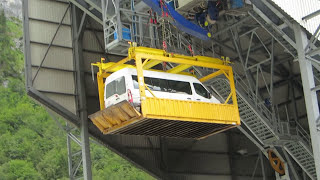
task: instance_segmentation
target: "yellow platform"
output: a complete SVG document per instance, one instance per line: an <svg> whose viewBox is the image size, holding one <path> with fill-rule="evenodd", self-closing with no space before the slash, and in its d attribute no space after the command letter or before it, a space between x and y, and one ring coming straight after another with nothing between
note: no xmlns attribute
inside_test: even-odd
<svg viewBox="0 0 320 180"><path fill-rule="evenodd" d="M173 137L180 138L203 138L208 136L240 125L240 121L233 76L232 69L226 62L219 59L201 56L196 56L192 57L174 54L169 54L162 50L143 47L130 47L128 57L116 63L109 63L99 62L92 65L99 66L99 71L97 75L101 110L89 116L89 117L102 133L107 134L118 134ZM230 95L224 104L218 104L201 102L166 99L146 96L145 91L147 90L143 80L143 69L151 70L152 67L163 62L171 62L179 65L166 72L173 73L181 73L192 66L197 66L216 69L215 72L199 79L202 83L223 74L229 80L230 88ZM104 109L104 80L110 73L125 67L137 68L138 77L141 100L141 112L139 112L126 101L125 101ZM134 59L136 66L124 64ZM231 98L232 104L228 103Z"/></svg>

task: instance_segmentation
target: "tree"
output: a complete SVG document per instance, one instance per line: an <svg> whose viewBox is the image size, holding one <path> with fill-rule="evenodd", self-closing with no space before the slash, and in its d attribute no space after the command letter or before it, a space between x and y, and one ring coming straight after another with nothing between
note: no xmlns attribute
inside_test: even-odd
<svg viewBox="0 0 320 180"><path fill-rule="evenodd" d="M40 176L40 174L36 171L31 163L24 160L12 160L0 166L0 180L30 180L28 179L36 180L41 179Z"/></svg>
<svg viewBox="0 0 320 180"><path fill-rule="evenodd" d="M21 21L16 18L11 18L11 21L8 21L6 17L3 9L0 9L0 50L1 48L0 55L0 83L2 83L9 77L13 77L17 78L22 79L23 57L21 52L16 48L20 48L21 47L16 47L15 41L13 40L21 38L16 36L21 36Z"/></svg>

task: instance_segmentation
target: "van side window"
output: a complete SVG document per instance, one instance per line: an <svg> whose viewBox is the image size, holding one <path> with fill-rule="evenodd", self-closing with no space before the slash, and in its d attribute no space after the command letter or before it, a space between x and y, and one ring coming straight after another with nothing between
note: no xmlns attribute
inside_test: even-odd
<svg viewBox="0 0 320 180"><path fill-rule="evenodd" d="M115 94L121 95L125 93L126 93L125 78L123 77L121 77L113 81L108 84L107 83L106 89L106 93L105 91L106 97L107 98L108 98Z"/></svg>
<svg viewBox="0 0 320 180"><path fill-rule="evenodd" d="M191 87L189 82L178 81L172 80L161 79L157 78L145 77L144 78L145 83L150 90L155 91L159 91L173 93L185 93L190 95L192 94ZM135 90L139 88L138 83L137 76L133 75L132 77Z"/></svg>
<svg viewBox="0 0 320 180"><path fill-rule="evenodd" d="M206 98L210 99L210 94L201 84L197 83L193 83L195 90L197 94Z"/></svg>
<svg viewBox="0 0 320 180"><path fill-rule="evenodd" d="M139 89L139 84L138 83L137 76L132 75L133 84L135 89Z"/></svg>
<svg viewBox="0 0 320 180"><path fill-rule="evenodd" d="M191 87L189 82L185 82L172 80L168 80L168 89L169 87L168 91L174 93L185 93L190 95L192 94Z"/></svg>
<svg viewBox="0 0 320 180"><path fill-rule="evenodd" d="M167 80L161 79L159 79L151 78L152 83L153 87L153 90L156 91L162 91L167 92L168 90L167 84Z"/></svg>
<svg viewBox="0 0 320 180"><path fill-rule="evenodd" d="M153 86L152 83L151 78L147 77L144 77L144 81L148 88L151 88L149 89L153 90ZM139 89L139 86L137 76L133 75L132 76L133 84L135 89Z"/></svg>

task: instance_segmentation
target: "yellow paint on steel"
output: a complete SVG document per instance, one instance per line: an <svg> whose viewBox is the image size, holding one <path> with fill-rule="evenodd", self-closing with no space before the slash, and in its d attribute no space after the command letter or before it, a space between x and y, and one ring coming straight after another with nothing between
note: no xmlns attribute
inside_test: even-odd
<svg viewBox="0 0 320 180"><path fill-rule="evenodd" d="M147 63L149 62L149 59L147 59L142 63L142 67L144 67L146 64Z"/></svg>
<svg viewBox="0 0 320 180"><path fill-rule="evenodd" d="M182 64L180 65L179 65L175 67L174 67L171 69L166 71L166 72L171 73L178 73L183 71L193 66Z"/></svg>
<svg viewBox="0 0 320 180"><path fill-rule="evenodd" d="M151 93L153 97L157 97L155 95L145 83L145 88Z"/></svg>
<svg viewBox="0 0 320 180"><path fill-rule="evenodd" d="M147 70L155 66L156 66L156 65L161 63L161 61L155 60L149 60L145 65L144 63L143 69L146 70Z"/></svg>
<svg viewBox="0 0 320 180"><path fill-rule="evenodd" d="M103 133L110 133L138 121L146 119L155 119L168 120L183 121L207 123L213 123L231 125L240 125L240 119L233 76L232 67L227 65L229 62L214 58L199 56L195 56L191 57L177 54L167 53L163 50L143 47L130 47L128 51L128 57L116 63L103 63L103 61L92 64L99 67L99 72L97 72L99 96L101 111L89 116L90 118ZM218 104L201 102L166 99L146 96L146 89L150 91L153 94L144 83L143 69L148 69L156 71L160 71L161 70L149 69L162 62L168 62L180 64L167 72L183 74L182 71L192 66L197 66L216 69L217 71L199 79L202 83L223 74L229 80L230 88L230 94L227 101L232 97L232 104ZM108 72L113 72L126 67L136 68L141 102L141 113L137 111L126 101L112 106L105 109L103 96L104 94L104 87L103 78L105 78L109 75ZM134 59L135 63L135 66L127 64L124 63ZM229 125L226 129L230 128Z"/></svg>
<svg viewBox="0 0 320 180"><path fill-rule="evenodd" d="M224 104L227 104L232 95L232 93L230 93L228 97L225 101Z"/></svg>
<svg viewBox="0 0 320 180"><path fill-rule="evenodd" d="M130 55L132 55L140 53L145 54L160 55L165 55L167 54L166 51L160 49L156 49L147 47L130 47L128 50L129 57L133 58L135 58Z"/></svg>
<svg viewBox="0 0 320 180"><path fill-rule="evenodd" d="M238 117L239 115L239 120L240 118L238 107L237 99L236 94L236 90L234 81L234 77L233 75L232 68L229 72L229 78L228 76L230 86L230 90L232 94L232 100L236 113Z"/></svg>
<svg viewBox="0 0 320 180"><path fill-rule="evenodd" d="M218 58L214 58L205 56L193 56L195 57L197 61L208 62L216 64L219 64L224 65L230 63L227 61L225 61Z"/></svg>
<svg viewBox="0 0 320 180"><path fill-rule="evenodd" d="M199 61L204 62L208 62L216 64L220 64L222 65L228 62L224 61L220 60L222 59L208 57L202 56L194 56L192 57L188 57L187 59ZM172 73L178 73L183 71L191 67L192 67L192 65L188 65L182 64L180 65L179 65L167 71L167 72ZM180 58L186 58L186 56L177 55L173 57ZM212 79L211 77L210 79Z"/></svg>
<svg viewBox="0 0 320 180"><path fill-rule="evenodd" d="M220 69L228 71L232 70L232 68L233 67L229 66L218 64L208 62L204 62L200 61L192 60L181 58L175 58L163 56L158 55L142 54L138 54L138 53L134 55L155 60L161 60L165 62L169 62L173 63L189 65L194 66L204 67L209 68L216 69Z"/></svg>
<svg viewBox="0 0 320 180"><path fill-rule="evenodd" d="M113 65L107 68L103 69L105 72L108 72L114 68L127 62L130 60L128 57L125 58L119 61Z"/></svg>
<svg viewBox="0 0 320 180"><path fill-rule="evenodd" d="M98 90L99 94L100 110L103 110L105 108L104 95L104 85L103 78L100 71L99 73L98 71L97 76Z"/></svg>
<svg viewBox="0 0 320 180"><path fill-rule="evenodd" d="M229 124L240 125L240 121L239 112L237 112L237 108L234 107L234 105L226 104L218 104L202 102L194 101L188 101L169 99L147 97L145 101L145 107L142 109L146 115L147 118L161 119L176 120L197 122L218 123L225 124Z"/></svg>
<svg viewBox="0 0 320 180"><path fill-rule="evenodd" d="M223 74L223 70L219 70L215 72L203 77L199 79L200 82L204 82L209 80L222 74Z"/></svg>
<svg viewBox="0 0 320 180"><path fill-rule="evenodd" d="M110 62L101 64L100 62L96 63L92 63L91 65L99 67L103 67L101 68L102 70L102 74L104 74L108 73L104 70L109 69L108 72L115 72L124 68L136 68L136 66L128 64L122 64L115 67L111 69L109 67L113 66L115 64L114 62ZM194 76L193 74L186 72L180 72L176 73L173 74L179 74L183 75ZM154 69L147 69L151 71L162 72L168 72L166 71ZM148 62L150 62L149 60ZM106 78L105 76L104 78ZM145 68L144 69L145 71Z"/></svg>
<svg viewBox="0 0 320 180"><path fill-rule="evenodd" d="M135 58L137 70L137 75L139 87L140 96L141 108L141 109L145 109L146 104L144 103L146 103L146 99L145 86L143 73L142 60L141 56L137 55L136 54ZM146 115L145 111L142 111L142 115L144 116Z"/></svg>
<svg viewBox="0 0 320 180"><path fill-rule="evenodd" d="M222 71L226 78L227 77L229 80L229 75L224 71Z"/></svg>
<svg viewBox="0 0 320 180"><path fill-rule="evenodd" d="M106 69L110 69L108 72L115 72L124 68L135 68L135 67L134 65L126 64L122 64L115 67L111 69L109 67L110 67L116 64L117 63L112 62L108 62L108 63L101 64L103 65L102 69L106 72L107 72L106 70Z"/></svg>

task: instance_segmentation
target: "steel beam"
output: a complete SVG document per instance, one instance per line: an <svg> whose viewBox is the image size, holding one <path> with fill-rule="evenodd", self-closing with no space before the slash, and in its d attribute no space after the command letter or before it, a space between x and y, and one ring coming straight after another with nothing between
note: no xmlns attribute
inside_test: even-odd
<svg viewBox="0 0 320 180"><path fill-rule="evenodd" d="M84 180L91 180L92 178L91 165L90 148L88 128L88 119L86 101L86 94L84 85L85 81L83 67L82 44L82 36L77 37L79 31L80 24L82 28L86 26L81 25L81 19L79 19L79 9L74 5L72 5L72 28L73 44L73 48L74 58L76 73L76 88L78 96L77 107L77 114L80 120L80 126L81 146L82 152L83 172Z"/></svg>
<svg viewBox="0 0 320 180"><path fill-rule="evenodd" d="M270 99L272 107L271 110L272 108L272 114L274 120L275 118L275 111L274 106L275 108L274 103L273 93L274 81L274 38L272 38L271 43L271 58L270 73L271 71L270 78L270 90L269 95L270 93Z"/></svg>
<svg viewBox="0 0 320 180"><path fill-rule="evenodd" d="M289 86L290 92L288 93L290 96L290 100L292 100L292 105L294 120L296 123L298 120L298 112L297 105L295 99L296 95L295 97L295 92L294 83L293 79L290 79L289 83L290 81L288 88ZM287 62L289 63L290 77L294 76L293 75L293 66L291 62L292 61Z"/></svg>
<svg viewBox="0 0 320 180"><path fill-rule="evenodd" d="M314 49L315 45L314 45L316 41L317 41L319 36L320 36L320 24L319 24L316 30L310 39L306 47L305 46L305 51L308 51Z"/></svg>
<svg viewBox="0 0 320 180"><path fill-rule="evenodd" d="M80 149L80 151L72 152L76 149L72 148L72 141L76 142L78 144L77 146L78 148L81 147L81 143L72 133L73 130L74 132L74 128L67 123L66 122L66 127L65 129L67 133L67 141L68 159L68 171L70 180L74 180L82 178L82 176L77 174L80 174L79 169L82 163L82 153ZM51 117L55 118L54 116Z"/></svg>
<svg viewBox="0 0 320 180"><path fill-rule="evenodd" d="M237 21L233 24L229 25L226 25L228 26L215 33L214 34L215 37L221 34L226 32L232 28L233 28L239 25L243 25L243 23L251 19L251 16L247 16Z"/></svg>
<svg viewBox="0 0 320 180"><path fill-rule="evenodd" d="M282 102L276 105L279 107L289 104L293 101L291 100L287 100L289 101ZM304 96L299 96L295 98L295 101L301 100L303 97Z"/></svg>
<svg viewBox="0 0 320 180"><path fill-rule="evenodd" d="M266 176L264 164L264 159L261 151L259 151L259 155L261 166L262 173L263 177L263 180L266 180Z"/></svg>
<svg viewBox="0 0 320 180"><path fill-rule="evenodd" d="M84 12L82 16L81 20L77 33L76 37L77 39L82 36L83 36L83 35L85 28L84 27L86 23L86 18L87 20L86 16L87 18L87 14Z"/></svg>
<svg viewBox="0 0 320 180"><path fill-rule="evenodd" d="M320 178L320 131L317 131L316 126L316 120L319 116L319 108L318 103L317 96L316 92L310 90L315 87L312 65L310 61L306 60L305 53L305 47L307 46L308 40L306 34L302 29L299 24L295 23L294 26L294 30L297 48L299 65L301 74L302 81L306 107L307 111L308 120L311 139L313 149L313 153L316 169L316 173L319 180Z"/></svg>
<svg viewBox="0 0 320 180"><path fill-rule="evenodd" d="M228 153L229 163L231 175L231 180L236 180L236 176L235 167L233 164L234 157L233 154L233 150L232 146L233 148L232 134L229 132L231 131L227 132L227 139Z"/></svg>
<svg viewBox="0 0 320 180"><path fill-rule="evenodd" d="M307 54L310 56L314 56L320 54L320 46L319 48L312 50Z"/></svg>
<svg viewBox="0 0 320 180"><path fill-rule="evenodd" d="M91 9L90 11L91 6L87 4L88 3L82 0L68 0L72 3L79 8L84 12L87 14L99 23L102 24L102 17L101 12L100 12L96 9Z"/></svg>
<svg viewBox="0 0 320 180"><path fill-rule="evenodd" d="M29 11L28 13L29 7L28 6L29 1L22 1L23 19L23 24L24 38L23 36L24 43L25 69L26 87L27 93L32 86L32 72L31 53L31 45L30 41L29 24Z"/></svg>
<svg viewBox="0 0 320 180"><path fill-rule="evenodd" d="M102 11L101 5L101 1L99 0L85 0L86 4L87 2L88 4L99 12L101 13Z"/></svg>
<svg viewBox="0 0 320 180"><path fill-rule="evenodd" d="M73 180L73 176L72 167L73 167L72 162L72 154L71 143L71 139L67 134L67 143L68 159L68 172L70 180Z"/></svg>
<svg viewBox="0 0 320 180"><path fill-rule="evenodd" d="M252 91L255 86L254 79L252 73L250 69L246 70L245 66L245 62L241 53L242 51L241 47L240 46L240 42L239 37L237 31L232 31L234 30L230 29L230 34L233 40L233 44L235 48L241 63L246 76L246 78L248 81L249 86ZM259 98L261 96L257 94Z"/></svg>
<svg viewBox="0 0 320 180"><path fill-rule="evenodd" d="M306 20L312 19L312 18L317 16L320 15L320 9L308 15L303 17L302 20L308 21Z"/></svg>
<svg viewBox="0 0 320 180"><path fill-rule="evenodd" d="M286 161L288 164L293 175L295 179L296 180L297 180L301 179L295 169L290 157L289 156L289 155L285 149L283 147L282 149L283 153L286 159Z"/></svg>
<svg viewBox="0 0 320 180"><path fill-rule="evenodd" d="M273 83L273 89L281 87L285 85L288 85L292 79L295 82L299 80L299 78L300 74L295 74L293 75L288 77L288 79L285 79L277 81ZM263 92L267 91L267 87L265 86L260 88L259 87L259 91L262 93L265 93ZM302 88L297 85L298 84L293 84L298 88ZM272 84L268 84L269 87Z"/></svg>

